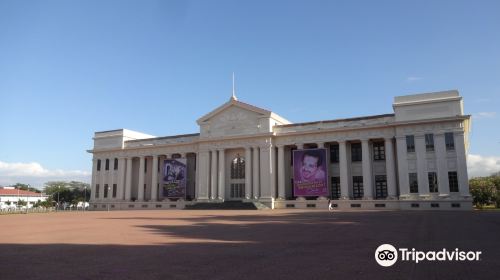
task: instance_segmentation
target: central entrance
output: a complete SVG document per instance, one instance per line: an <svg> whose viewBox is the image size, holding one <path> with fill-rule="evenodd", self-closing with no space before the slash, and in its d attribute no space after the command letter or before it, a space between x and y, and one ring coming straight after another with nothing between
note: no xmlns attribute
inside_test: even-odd
<svg viewBox="0 0 500 280"><path fill-rule="evenodd" d="M225 173L228 175L227 181L226 192L226 199L234 201L237 200L242 200L245 196L245 164L244 151L235 150L228 153L227 161L229 161L227 165L225 165L229 167L229 172Z"/></svg>

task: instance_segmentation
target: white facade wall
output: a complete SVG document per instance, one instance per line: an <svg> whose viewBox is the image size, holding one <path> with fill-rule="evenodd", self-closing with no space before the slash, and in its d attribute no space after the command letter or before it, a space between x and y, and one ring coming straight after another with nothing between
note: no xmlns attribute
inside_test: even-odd
<svg viewBox="0 0 500 280"><path fill-rule="evenodd" d="M375 208L396 209L469 209L472 205L468 188L468 179L466 166L467 138L470 117L463 114L463 101L456 91L395 97L394 114L298 124L293 124L273 113L233 99L198 120L201 133L157 138L148 135L125 130L96 133L93 152L92 201L95 209L105 208L107 204L113 203L113 209L142 209L183 207L187 204L202 202L219 203L228 200L239 200L260 202L274 208L295 208L322 207L327 198L306 199L293 196L291 155L293 149L327 147L328 183L330 194L332 189L331 181L334 176L340 183L340 198L334 197L335 205L340 208L369 209ZM188 167L187 199L170 200L162 196L162 160L173 157L187 157ZM231 162L237 154L245 159L245 178L239 181L231 178ZM356 199L353 192L353 176L363 176L363 196ZM382 143L385 150L385 159L374 160L374 143ZM430 192L428 178L430 172L435 172L437 176L438 192ZM457 172L458 192L450 191L449 172ZM352 145L361 144L362 160L352 161ZM412 192L409 185L409 173L417 173L418 191ZM339 162L330 162L330 147L339 146ZM427 150L425 140L426 133L434 136L434 151ZM445 141L445 133L453 133L454 149L447 149ZM415 151L407 151L406 136L413 136L415 140ZM235 193L233 184L244 184L239 197L230 197ZM386 178L385 191L381 191L379 178ZM112 187L106 198L103 194L105 184ZM111 195L113 183L117 185L116 196ZM113 167L114 158L118 159L119 165L116 171ZM110 159L110 170L105 170L105 160ZM97 160L101 160L101 171L96 168ZM99 197L94 196L98 184L100 189ZM160 172L157 164L154 160L160 160Z"/></svg>

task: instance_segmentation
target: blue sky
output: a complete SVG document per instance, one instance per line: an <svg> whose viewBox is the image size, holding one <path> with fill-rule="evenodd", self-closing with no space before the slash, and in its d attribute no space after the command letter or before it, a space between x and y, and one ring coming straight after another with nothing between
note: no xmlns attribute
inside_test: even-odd
<svg viewBox="0 0 500 280"><path fill-rule="evenodd" d="M392 112L392 98L397 95L453 89L458 89L464 98L465 112L473 115L470 152L478 170L500 167L500 130L498 126L500 102L500 1L215 1L49 1L20 1L0 0L0 175L0 185L21 179L36 185L46 179L61 178L86 179L91 169L91 155L85 151L92 147L92 136L95 131L126 128L160 136L197 132L196 119L228 100L231 92L231 72L235 72L238 99L271 110L294 122L352 117Z"/></svg>

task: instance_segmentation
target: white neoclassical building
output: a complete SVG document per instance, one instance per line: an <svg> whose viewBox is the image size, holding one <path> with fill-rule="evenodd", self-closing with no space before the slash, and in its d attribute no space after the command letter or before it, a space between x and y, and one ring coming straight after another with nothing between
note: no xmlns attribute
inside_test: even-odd
<svg viewBox="0 0 500 280"><path fill-rule="evenodd" d="M467 157L470 116L463 113L463 101L456 90L395 97L391 114L301 123L293 123L270 111L241 102L233 95L229 101L198 119L199 133L160 137L124 129L96 132L94 137L93 160L91 208L96 210L115 209L177 209L200 203L222 203L226 201L252 202L272 208L326 208L328 199L332 199L334 208L343 209L472 209L472 202L469 192L466 162Z"/></svg>

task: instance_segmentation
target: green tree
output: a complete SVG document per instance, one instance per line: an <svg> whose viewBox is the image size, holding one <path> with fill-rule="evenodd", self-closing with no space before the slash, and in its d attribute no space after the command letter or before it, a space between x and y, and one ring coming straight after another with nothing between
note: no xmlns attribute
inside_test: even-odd
<svg viewBox="0 0 500 280"><path fill-rule="evenodd" d="M88 201L90 198L90 185L86 183L75 181L65 182L67 181L53 181L45 183L44 192L50 196L56 202L59 194L59 202L67 202L75 204L80 201ZM86 193L86 197L84 197Z"/></svg>
<svg viewBox="0 0 500 280"><path fill-rule="evenodd" d="M40 193L41 193L41 191L33 187L30 187L30 185L21 183L17 183L13 185L11 185L11 187L15 187L17 189L29 191Z"/></svg>
<svg viewBox="0 0 500 280"><path fill-rule="evenodd" d="M497 192L492 177L478 177L469 180L470 192L473 198L473 202L478 208L482 208L483 206L488 205L496 201L497 195L496 197Z"/></svg>

